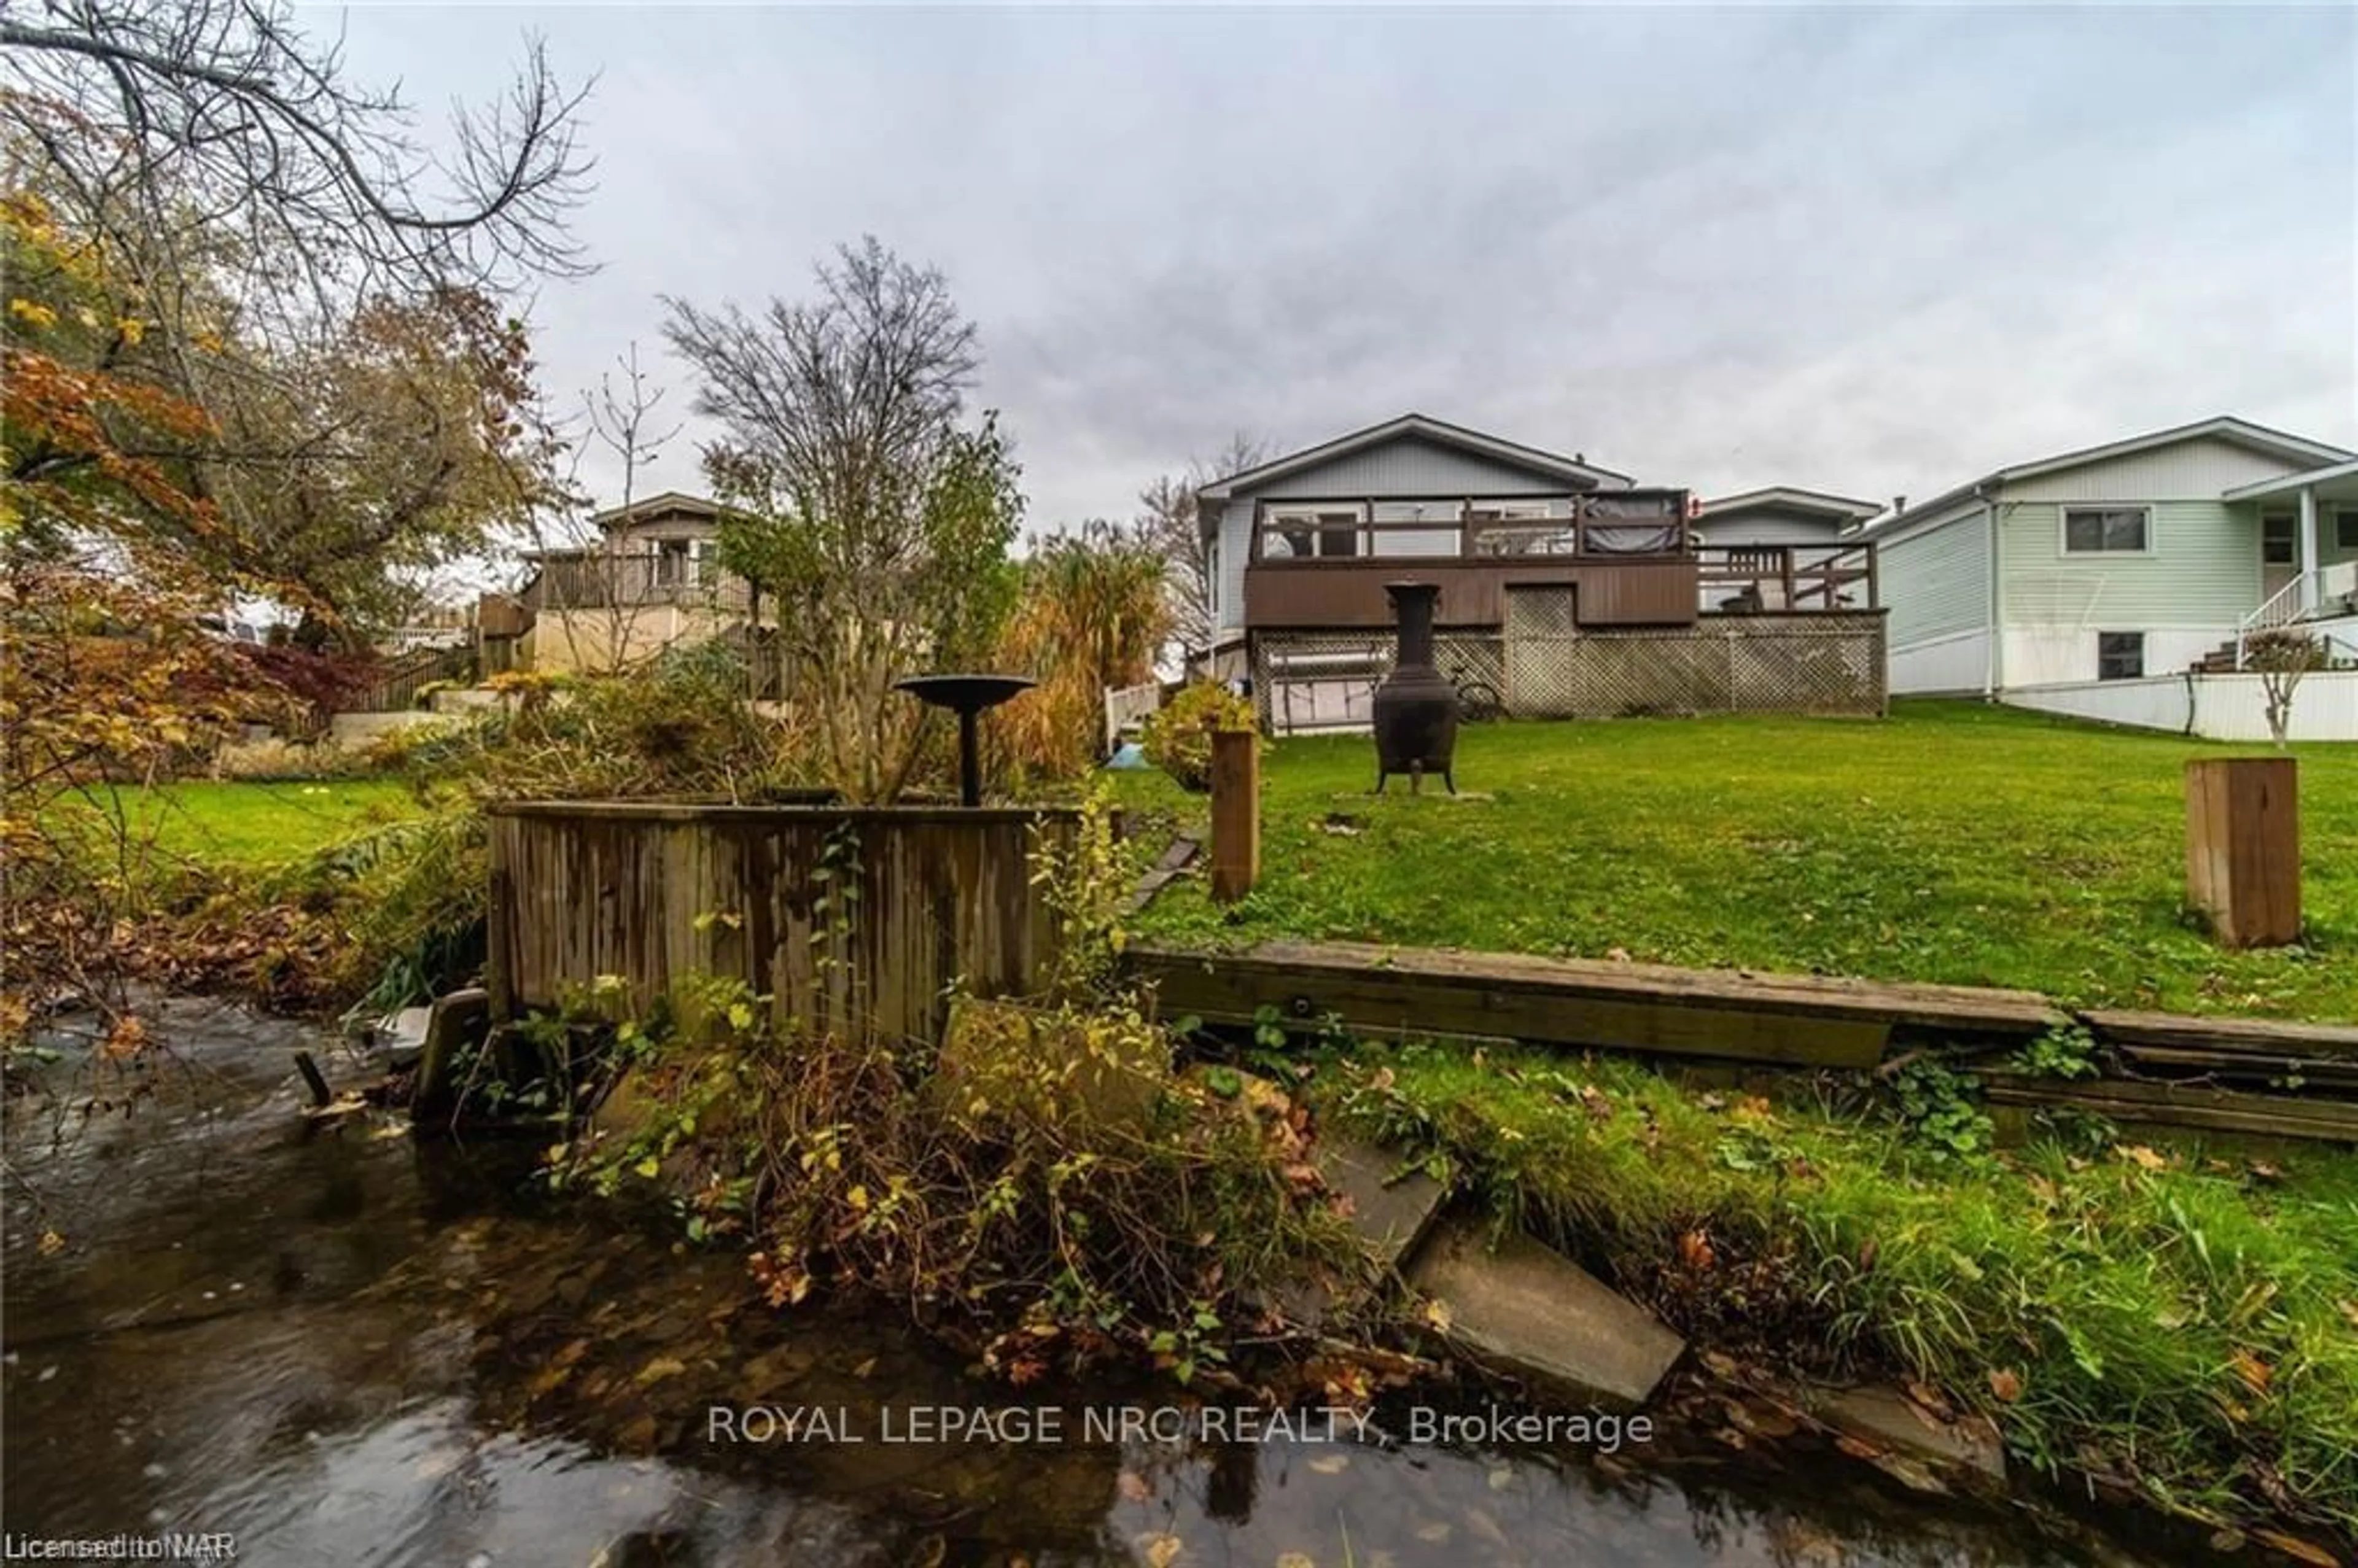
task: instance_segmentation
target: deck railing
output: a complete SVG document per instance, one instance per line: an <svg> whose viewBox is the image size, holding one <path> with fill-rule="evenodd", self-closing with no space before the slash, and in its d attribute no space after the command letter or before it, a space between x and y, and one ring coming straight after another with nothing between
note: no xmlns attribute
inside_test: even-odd
<svg viewBox="0 0 2358 1568"><path fill-rule="evenodd" d="M1688 492L1682 490L1628 490L1581 495L1539 492L1419 500L1392 497L1263 500L1257 504L1250 556L1252 564L1306 563L1355 559L1508 559L1538 557L1632 557L1683 555L1690 547Z"/></svg>
<svg viewBox="0 0 2358 1568"><path fill-rule="evenodd" d="M413 650L382 665L371 685L340 706L346 712L402 712L416 707L419 689L431 683L465 683L475 677L476 652L471 644Z"/></svg>
<svg viewBox="0 0 2358 1568"><path fill-rule="evenodd" d="M751 607L751 589L742 579L721 571L713 560L662 551L608 552L593 550L579 555L542 559L537 575L518 597L533 611L627 608L668 605L742 611Z"/></svg>
<svg viewBox="0 0 2358 1568"><path fill-rule="evenodd" d="M1880 605L1876 545L1865 542L1847 545L1757 545L1705 546L1696 548L1705 609L1742 611L1874 609Z"/></svg>

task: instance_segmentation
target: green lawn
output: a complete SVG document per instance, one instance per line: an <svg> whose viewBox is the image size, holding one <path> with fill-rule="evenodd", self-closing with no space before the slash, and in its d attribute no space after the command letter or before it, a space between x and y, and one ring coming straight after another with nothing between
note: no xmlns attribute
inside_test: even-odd
<svg viewBox="0 0 2358 1568"><path fill-rule="evenodd" d="M393 777L316 782L181 783L149 790L114 791L111 806L104 795L65 803L64 807L93 817L103 809L118 812L134 845L152 844L164 856L192 860L211 870L254 871L287 864L370 826L415 815L417 809L406 783Z"/></svg>
<svg viewBox="0 0 2358 1568"><path fill-rule="evenodd" d="M1460 733L1457 800L1439 793L1373 798L1372 745L1365 736L1280 741L1265 756L1262 884L1233 912L1216 911L1195 879L1173 885L1141 918L1141 935L1235 942L1293 935L1591 957L2028 988L2076 1003L2358 1020L2358 747L2300 746L2306 947L2239 954L2219 951L2182 917L2184 760L2265 751L2089 727L1974 703L1901 703L1887 721L1744 717L1476 726ZM1174 809L1200 827L1205 806L1156 774L1113 774L1125 805Z"/></svg>

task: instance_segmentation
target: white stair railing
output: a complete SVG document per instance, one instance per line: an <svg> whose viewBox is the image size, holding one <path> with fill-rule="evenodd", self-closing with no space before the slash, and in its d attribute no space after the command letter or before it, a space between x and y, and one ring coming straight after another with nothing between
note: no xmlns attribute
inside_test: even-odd
<svg viewBox="0 0 2358 1568"><path fill-rule="evenodd" d="M2304 589L2314 573L2305 571L2297 574L2278 590L2242 619L2238 625L2234 646L2234 666L2239 672L2245 668L2247 642L2255 633L2292 624L2300 619L2304 603Z"/></svg>

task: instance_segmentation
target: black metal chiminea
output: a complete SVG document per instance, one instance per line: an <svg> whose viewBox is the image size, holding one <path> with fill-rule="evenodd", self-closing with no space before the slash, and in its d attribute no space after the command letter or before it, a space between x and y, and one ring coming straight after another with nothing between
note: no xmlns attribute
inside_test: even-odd
<svg viewBox="0 0 2358 1568"><path fill-rule="evenodd" d="M1389 776L1396 773L1409 775L1412 793L1416 793L1426 772L1438 772L1454 795L1452 763L1458 715L1457 691L1432 663L1433 615L1440 588L1433 584L1401 580L1385 585L1398 621L1398 649L1393 671L1373 695L1373 727L1379 760L1379 794L1382 793Z"/></svg>
<svg viewBox="0 0 2358 1568"><path fill-rule="evenodd" d="M962 805L971 807L979 806L981 794L978 729L979 712L1005 702L1036 684L1031 677L992 675L938 675L904 678L895 683L896 688L907 691L928 704L950 708L958 715L959 726Z"/></svg>

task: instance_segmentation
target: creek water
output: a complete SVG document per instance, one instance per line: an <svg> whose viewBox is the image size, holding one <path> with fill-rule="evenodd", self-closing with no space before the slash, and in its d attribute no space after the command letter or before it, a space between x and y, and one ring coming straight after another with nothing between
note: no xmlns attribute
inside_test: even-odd
<svg viewBox="0 0 2358 1568"><path fill-rule="evenodd" d="M163 1007L164 1054L128 1115L34 1095L9 1107L4 1353L5 1459L0 1501L9 1534L53 1539L219 1531L235 1535L240 1563L471 1568L774 1564L1249 1564L1258 1568L1455 1568L1461 1564L2130 1564L2187 1560L2169 1547L2039 1506L1923 1498L1823 1449L1741 1453L1701 1443L1514 1451L1356 1441L1350 1424L1250 1443L1087 1439L1084 1411L1168 1402L1153 1390L1008 1389L977 1382L884 1311L773 1313L752 1295L737 1259L683 1248L612 1210L537 1194L528 1149L465 1150L407 1137L389 1118L306 1132L290 1053L341 1050L314 1031L209 1002L178 999ZM1015 1408L1067 1411L1058 1442L887 1442L935 1411ZM796 1441L730 1442L708 1415L712 1404L809 1411ZM81 1096L92 1081L70 1060L57 1068Z"/></svg>

